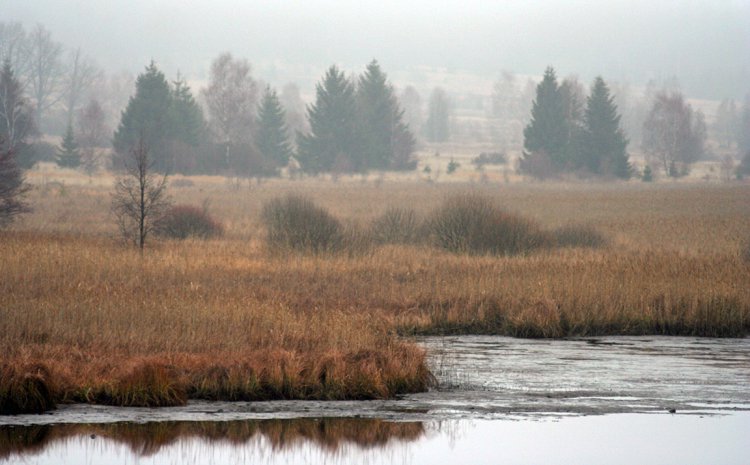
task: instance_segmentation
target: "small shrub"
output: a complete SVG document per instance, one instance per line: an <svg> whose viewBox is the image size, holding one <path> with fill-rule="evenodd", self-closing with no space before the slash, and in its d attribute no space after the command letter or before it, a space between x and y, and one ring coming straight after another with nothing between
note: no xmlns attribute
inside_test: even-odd
<svg viewBox="0 0 750 465"><path fill-rule="evenodd" d="M453 174L461 165L452 158L447 166L447 174Z"/></svg>
<svg viewBox="0 0 750 465"><path fill-rule="evenodd" d="M642 181L645 182L653 182L653 173L651 168L648 164L644 169L642 177Z"/></svg>
<svg viewBox="0 0 750 465"><path fill-rule="evenodd" d="M468 194L448 199L431 216L428 221L428 228L433 239L438 246L453 252L479 254L515 254L528 252L538 248L549 247L553 242L551 235L543 231L536 223L516 215L505 212L494 205L490 199L477 195Z"/></svg>
<svg viewBox="0 0 750 465"><path fill-rule="evenodd" d="M190 205L176 205L168 210L155 224L155 230L156 234L164 237L179 239L185 239L190 237L205 238L217 237L223 234L223 226L209 214L205 205L201 208Z"/></svg>
<svg viewBox="0 0 750 465"><path fill-rule="evenodd" d="M263 206L262 219L267 229L267 237L268 245L274 249L286 249L316 253L331 252L339 251L344 245L344 229L341 223L325 209L314 204L311 200L295 195L290 195L283 198L275 198Z"/></svg>
<svg viewBox="0 0 750 465"><path fill-rule="evenodd" d="M502 165L507 163L507 158L504 152L483 152L473 159L472 158L472 163L479 168L485 165Z"/></svg>
<svg viewBox="0 0 750 465"><path fill-rule="evenodd" d="M558 247L577 247L600 248L607 245L607 240L601 233L591 226L574 225L570 225L556 229L553 234Z"/></svg>
<svg viewBox="0 0 750 465"><path fill-rule="evenodd" d="M414 210L404 208L390 207L382 215L373 221L371 230L373 238L377 244L406 244L416 242L418 238L419 226L419 221Z"/></svg>

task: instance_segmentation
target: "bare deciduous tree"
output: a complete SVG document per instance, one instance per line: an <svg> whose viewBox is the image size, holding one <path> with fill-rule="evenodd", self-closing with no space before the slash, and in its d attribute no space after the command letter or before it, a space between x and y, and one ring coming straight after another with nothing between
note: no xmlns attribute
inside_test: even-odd
<svg viewBox="0 0 750 465"><path fill-rule="evenodd" d="M75 113L79 108L84 92L92 86L94 82L101 78L102 73L92 61L83 55L80 48L70 53L70 67L67 74L67 78L64 84L64 92L65 96L64 103L67 121L67 126L73 126Z"/></svg>
<svg viewBox="0 0 750 465"><path fill-rule="evenodd" d="M130 156L125 162L126 173L116 181L112 202L112 210L121 233L124 239L137 245L142 254L148 235L152 232L157 221L171 205L166 192L167 182L167 175L157 175L153 170L154 163L149 156L149 150L141 137L135 147L131 149Z"/></svg>
<svg viewBox="0 0 750 465"><path fill-rule="evenodd" d="M97 100L91 99L87 105L78 112L76 140L77 139L80 151L82 165L85 171L91 176L98 169L103 147L108 142L107 137L111 132L107 127L105 122L106 115L102 107Z"/></svg>
<svg viewBox="0 0 750 465"><path fill-rule="evenodd" d="M251 68L247 60L241 59L235 60L230 53L224 53L213 61L211 67L208 87L202 90L202 94L206 102L210 119L210 125L220 140L226 147L226 160L229 165L233 164L232 147L251 142L256 123L255 117L258 100L258 87L251 75Z"/></svg>
<svg viewBox="0 0 750 465"><path fill-rule="evenodd" d="M706 127L702 113L693 111L692 107L686 103L681 93L677 92L670 93L661 92L656 95L652 108L643 126L643 148L651 155L655 156L665 173L671 176L678 176L687 174L690 164L699 159L704 153L706 134Z"/></svg>
<svg viewBox="0 0 750 465"><path fill-rule="evenodd" d="M65 73L61 58L63 49L61 44L53 40L49 31L39 23L32 31L29 36L30 61L29 72L29 79L31 94L34 100L35 108L35 121L41 128L41 119L44 112L52 107L62 99Z"/></svg>
<svg viewBox="0 0 750 465"><path fill-rule="evenodd" d="M22 24L18 22L0 22L0 62L8 61L12 68L22 81L22 85L25 83L24 78L28 73L30 63L29 56L29 44L27 34Z"/></svg>

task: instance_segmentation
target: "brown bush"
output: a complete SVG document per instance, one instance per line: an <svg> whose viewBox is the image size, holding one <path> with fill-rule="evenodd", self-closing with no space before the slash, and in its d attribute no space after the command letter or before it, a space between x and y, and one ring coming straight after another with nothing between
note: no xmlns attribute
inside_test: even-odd
<svg viewBox="0 0 750 465"><path fill-rule="evenodd" d="M223 235L223 228L221 224L209 214L206 207L201 208L190 205L176 205L168 210L156 223L155 228L155 233L160 236L178 239L185 239L190 237L203 238L208 238L217 237Z"/></svg>

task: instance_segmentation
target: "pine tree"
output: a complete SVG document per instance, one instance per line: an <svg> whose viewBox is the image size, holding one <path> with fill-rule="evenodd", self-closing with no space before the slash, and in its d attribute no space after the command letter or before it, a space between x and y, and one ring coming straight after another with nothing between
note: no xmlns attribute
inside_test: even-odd
<svg viewBox="0 0 750 465"><path fill-rule="evenodd" d="M335 170L341 172L352 172L361 169L363 165L360 152L357 146L356 121L356 105L353 85L335 65L329 68L321 82L316 85L316 102L307 109L311 132L305 135L298 135L298 160L303 170L310 173L317 173Z"/></svg>
<svg viewBox="0 0 750 465"><path fill-rule="evenodd" d="M154 164L154 169L159 172L167 172L171 167L168 150L169 141L171 137L172 127L170 113L172 108L170 87L164 75L152 61L144 73L140 74L136 81L136 92L130 99L126 108L122 113L120 123L114 135L113 145L118 155L126 158L130 152L141 140L149 148Z"/></svg>
<svg viewBox="0 0 750 465"><path fill-rule="evenodd" d="M583 167L592 173L604 175L612 175L620 178L627 179L631 176L632 171L626 150L628 142L620 125L621 116L617 113L617 107L607 85L601 77L597 77L592 86L590 95L587 99L584 115L584 124L581 147Z"/></svg>
<svg viewBox="0 0 750 465"><path fill-rule="evenodd" d="M34 162L32 150L26 140L37 133L32 109L24 95L21 83L16 77L9 60L5 60L0 71L0 142L0 151L12 153L16 164L23 168L29 168Z"/></svg>
<svg viewBox="0 0 750 465"><path fill-rule="evenodd" d="M14 151L0 134L0 229L10 224L17 215L30 211L29 207L23 199L24 194L28 191L29 187L24 181L23 173L16 162Z"/></svg>
<svg viewBox="0 0 750 465"><path fill-rule="evenodd" d="M63 168L70 168L74 169L79 167L81 163L81 156L78 149L78 144L76 143L72 126L69 125L60 147L58 148L56 157L54 158L57 165Z"/></svg>
<svg viewBox="0 0 750 465"><path fill-rule="evenodd" d="M255 141L261 156L268 161L273 170L270 174L278 175L278 169L287 165L292 154L292 150L286 125L286 115L275 90L267 87L262 98L258 114L258 128Z"/></svg>
<svg viewBox="0 0 750 465"><path fill-rule="evenodd" d="M178 76L177 80L174 81L171 89L170 110L169 118L170 120L170 137L176 140L193 147L199 146L205 136L206 124L203 111L194 98L190 88L184 80Z"/></svg>
<svg viewBox="0 0 750 465"><path fill-rule="evenodd" d="M521 167L530 165L523 160L529 161L537 155L548 159L553 169L560 172L568 161L566 156L568 151L569 135L569 127L566 118L566 108L563 96L558 85L554 69L549 66L545 71L543 79L536 87L536 97L532 103L531 120L524 130L524 153Z"/></svg>
<svg viewBox="0 0 750 465"><path fill-rule="evenodd" d="M363 169L379 169L396 168L405 169L409 164L415 143L412 135L408 127L403 121L403 110L401 110L393 88L388 82L377 61L373 60L367 67L364 75L360 77L356 92L357 108L358 132L360 136L363 153Z"/></svg>

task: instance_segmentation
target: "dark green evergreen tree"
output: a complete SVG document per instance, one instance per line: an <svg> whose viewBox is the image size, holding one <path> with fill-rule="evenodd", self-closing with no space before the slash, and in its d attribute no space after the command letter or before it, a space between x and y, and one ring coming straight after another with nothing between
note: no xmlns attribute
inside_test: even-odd
<svg viewBox="0 0 750 465"><path fill-rule="evenodd" d="M81 163L81 156L74 135L73 128L69 124L65 135L60 146L57 150L55 161L58 166L65 168L70 168L75 169L79 167Z"/></svg>
<svg viewBox="0 0 750 465"><path fill-rule="evenodd" d="M532 161L539 157L545 158L545 165L558 172L565 168L568 163L567 156L570 130L566 116L567 111L563 94L560 90L553 67L547 67L543 79L536 87L536 97L532 103L531 120L524 130L524 153L521 166L525 171L534 171Z"/></svg>
<svg viewBox="0 0 750 465"><path fill-rule="evenodd" d="M272 170L268 175L278 175L279 168L286 166L292 154L292 149L286 124L286 115L275 90L267 87L262 98L258 113L258 128L255 140L256 146L260 154L268 163Z"/></svg>
<svg viewBox="0 0 750 465"><path fill-rule="evenodd" d="M30 168L36 160L34 156L32 147L27 140L38 133L34 121L33 111L23 93L22 85L16 77L9 60L5 59L0 72L0 142L0 152L12 155L19 168Z"/></svg>
<svg viewBox="0 0 750 465"><path fill-rule="evenodd" d="M153 169L159 172L168 172L172 167L169 152L169 144L173 131L171 119L172 105L172 96L169 85L164 75L152 61L143 73L139 75L136 81L136 92L130 99L126 108L122 113L120 123L114 135L113 145L120 158L127 157L130 152L141 140L149 152L154 164Z"/></svg>
<svg viewBox="0 0 750 465"><path fill-rule="evenodd" d="M393 88L388 82L385 74L381 69L377 61L373 60L367 67L365 73L360 77L356 91L358 131L360 136L363 155L363 169L380 169L397 168L404 169L409 165L414 146L414 139L407 125L403 123L403 110L401 110Z"/></svg>
<svg viewBox="0 0 750 465"><path fill-rule="evenodd" d="M335 65L329 68L321 82L316 85L316 102L308 108L308 118L310 125L310 134L298 134L298 160L303 170L309 173L316 173L332 171L345 172L353 172L362 169L363 165L361 154L358 145L356 126L356 105L353 85Z"/></svg>
<svg viewBox="0 0 750 465"><path fill-rule="evenodd" d="M592 86L590 95L587 99L584 115L584 125L581 137L580 149L582 154L580 159L581 167L595 174L615 176L619 178L628 179L632 173L626 150L628 142L620 125L621 116L617 113L617 107L607 85L601 77L597 77Z"/></svg>
<svg viewBox="0 0 750 465"><path fill-rule="evenodd" d="M165 165L167 172L189 172L204 171L208 168L200 156L202 143L204 149L207 132L207 127L203 111L194 98L190 88L184 80L178 76L177 80L173 81L170 91L169 125L167 137L168 141L167 158Z"/></svg>
<svg viewBox="0 0 750 465"><path fill-rule="evenodd" d="M205 136L206 124L203 111L194 98L190 88L185 81L178 76L171 89L170 112L169 116L170 122L170 137L187 145L195 147L201 144Z"/></svg>

